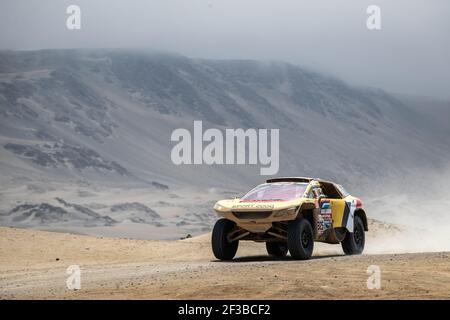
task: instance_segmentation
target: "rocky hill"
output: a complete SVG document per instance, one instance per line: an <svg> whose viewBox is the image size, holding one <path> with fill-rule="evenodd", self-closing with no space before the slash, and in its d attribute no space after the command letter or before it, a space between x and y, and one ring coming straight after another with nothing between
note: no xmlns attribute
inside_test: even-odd
<svg viewBox="0 0 450 320"><path fill-rule="evenodd" d="M19 52L0 51L0 177L3 215L20 214L16 219L22 219L36 210L40 212L67 210L61 203L55 203L56 194L48 195L49 190L62 186L73 187L77 195L62 200L82 204L78 194L95 194L95 188L148 188L149 199L153 201L151 194L167 194L161 200L170 202L178 195L172 191L187 187L192 194L201 194L209 188L221 188L223 193L241 192L266 178L259 175L259 165L174 165L169 157L174 144L170 139L172 131L179 128L193 129L193 120L202 120L204 128L256 128L280 129L280 169L277 175L308 175L339 181L352 191L362 192L365 186L360 182L389 175L406 176L417 169L432 170L447 164L450 153L448 125L441 119L450 118L450 103L395 95L376 89L351 86L342 81L288 63L239 60L224 61L193 59L173 54L127 50L50 50ZM153 213L134 204L126 208L140 211L134 221L154 221ZM116 199L100 216L110 216L112 206L122 203L135 203L134 199ZM203 215L211 200L205 200L192 213ZM106 224L115 223L112 215ZM31 201L37 193L43 197ZM222 195L213 193L212 200Z"/></svg>

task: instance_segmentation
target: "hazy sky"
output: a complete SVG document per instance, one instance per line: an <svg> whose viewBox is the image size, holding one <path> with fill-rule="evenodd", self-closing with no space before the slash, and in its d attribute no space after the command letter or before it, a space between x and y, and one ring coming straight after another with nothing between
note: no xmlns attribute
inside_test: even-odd
<svg viewBox="0 0 450 320"><path fill-rule="evenodd" d="M337 76L351 83L384 88L394 92L418 94L450 99L450 1L446 0L338 0L309 0L136 0L0 0L0 49L12 49L25 50L49 48L118 47L151 48L172 51L192 57L216 58L225 59L233 58L282 60L305 66ZM66 27L66 9L71 3L81 7L81 30L70 31ZM369 31L366 26L367 8L371 3L381 7L381 30Z"/></svg>

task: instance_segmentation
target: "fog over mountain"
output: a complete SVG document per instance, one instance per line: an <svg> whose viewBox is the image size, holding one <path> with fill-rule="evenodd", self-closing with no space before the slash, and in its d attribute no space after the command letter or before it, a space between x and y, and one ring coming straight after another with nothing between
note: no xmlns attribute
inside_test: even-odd
<svg viewBox="0 0 450 320"><path fill-rule="evenodd" d="M174 165L169 156L174 143L170 141L171 133L178 128L193 129L193 120L202 120L204 128L258 128L280 129L280 169L278 175L307 175L340 181L352 191L364 192L367 188L359 182L393 176L407 176L420 171L434 172L447 167L450 151L448 137L450 130L445 119L450 119L450 103L426 98L395 95L379 89L350 86L341 80L284 62L272 61L191 59L184 56L159 52L131 50L93 49L85 50L0 51L0 131L1 221L13 225L60 224L68 221L80 226L105 226L129 222L159 226L177 224L189 231L188 225L198 223L205 229L211 220L211 200L244 191L267 178L259 175L259 165ZM187 190L199 198L188 207L182 195ZM54 222L55 212L68 219Z"/></svg>
<svg viewBox="0 0 450 320"><path fill-rule="evenodd" d="M418 0L342 0L338 2L331 0L245 0L193 0L78 0L43 0L39 1L15 0L11 1L0 1L0 49L26 50L82 48L151 48L180 53L187 56L214 59L239 59L280 60L310 67L341 78L353 84L360 84L406 94L419 94L450 100L449 84L450 80L450 44L449 40L450 20L450 2L443 0L428 1ZM66 28L67 8L71 5L78 5L81 11L81 30L70 30ZM381 30L369 30L365 24L369 16L367 10L370 5L377 5L381 11Z"/></svg>

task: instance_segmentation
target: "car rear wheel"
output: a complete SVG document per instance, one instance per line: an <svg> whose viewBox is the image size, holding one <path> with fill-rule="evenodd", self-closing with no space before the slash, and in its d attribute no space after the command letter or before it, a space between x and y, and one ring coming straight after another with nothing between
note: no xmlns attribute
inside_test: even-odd
<svg viewBox="0 0 450 320"><path fill-rule="evenodd" d="M312 227L309 221L305 218L301 218L291 222L288 228L288 242L287 242L290 254L294 259L301 260L305 260L310 258L312 254L314 245L313 232Z"/></svg>
<svg viewBox="0 0 450 320"><path fill-rule="evenodd" d="M344 239L341 243L344 252L348 255L354 255L363 253L365 242L365 236L364 225L362 219L358 216L354 216L354 232L347 232L347 233Z"/></svg>
<svg viewBox="0 0 450 320"><path fill-rule="evenodd" d="M269 255L277 257L283 257L287 255L288 250L287 243L279 242L266 242L266 248Z"/></svg>
<svg viewBox="0 0 450 320"><path fill-rule="evenodd" d="M220 219L215 223L212 234L212 250L215 257L220 260L231 260L235 255L237 251L239 242L238 240L231 242L228 241L227 236L234 227L235 223L229 220L225 219Z"/></svg>

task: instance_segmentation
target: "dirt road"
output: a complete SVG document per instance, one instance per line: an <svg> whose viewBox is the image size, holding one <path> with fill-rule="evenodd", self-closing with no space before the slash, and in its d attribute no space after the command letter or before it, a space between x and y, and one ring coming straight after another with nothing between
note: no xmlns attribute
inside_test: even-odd
<svg viewBox="0 0 450 320"><path fill-rule="evenodd" d="M149 299L316 299L358 299L363 298L374 299L439 298L450 299L450 253L367 254L359 256L343 256L340 246L316 245L314 258L307 261L294 261L289 258L274 259L267 256L263 244L243 242L240 246L237 257L233 262L217 262L211 253L208 235L180 241L148 241L112 238L104 238L9 228L0 228L0 299ZM79 265L81 269L81 290L68 290L66 286L66 268L71 265ZM370 265L378 265L381 271L381 289L368 290L366 282L369 275L366 271Z"/></svg>

